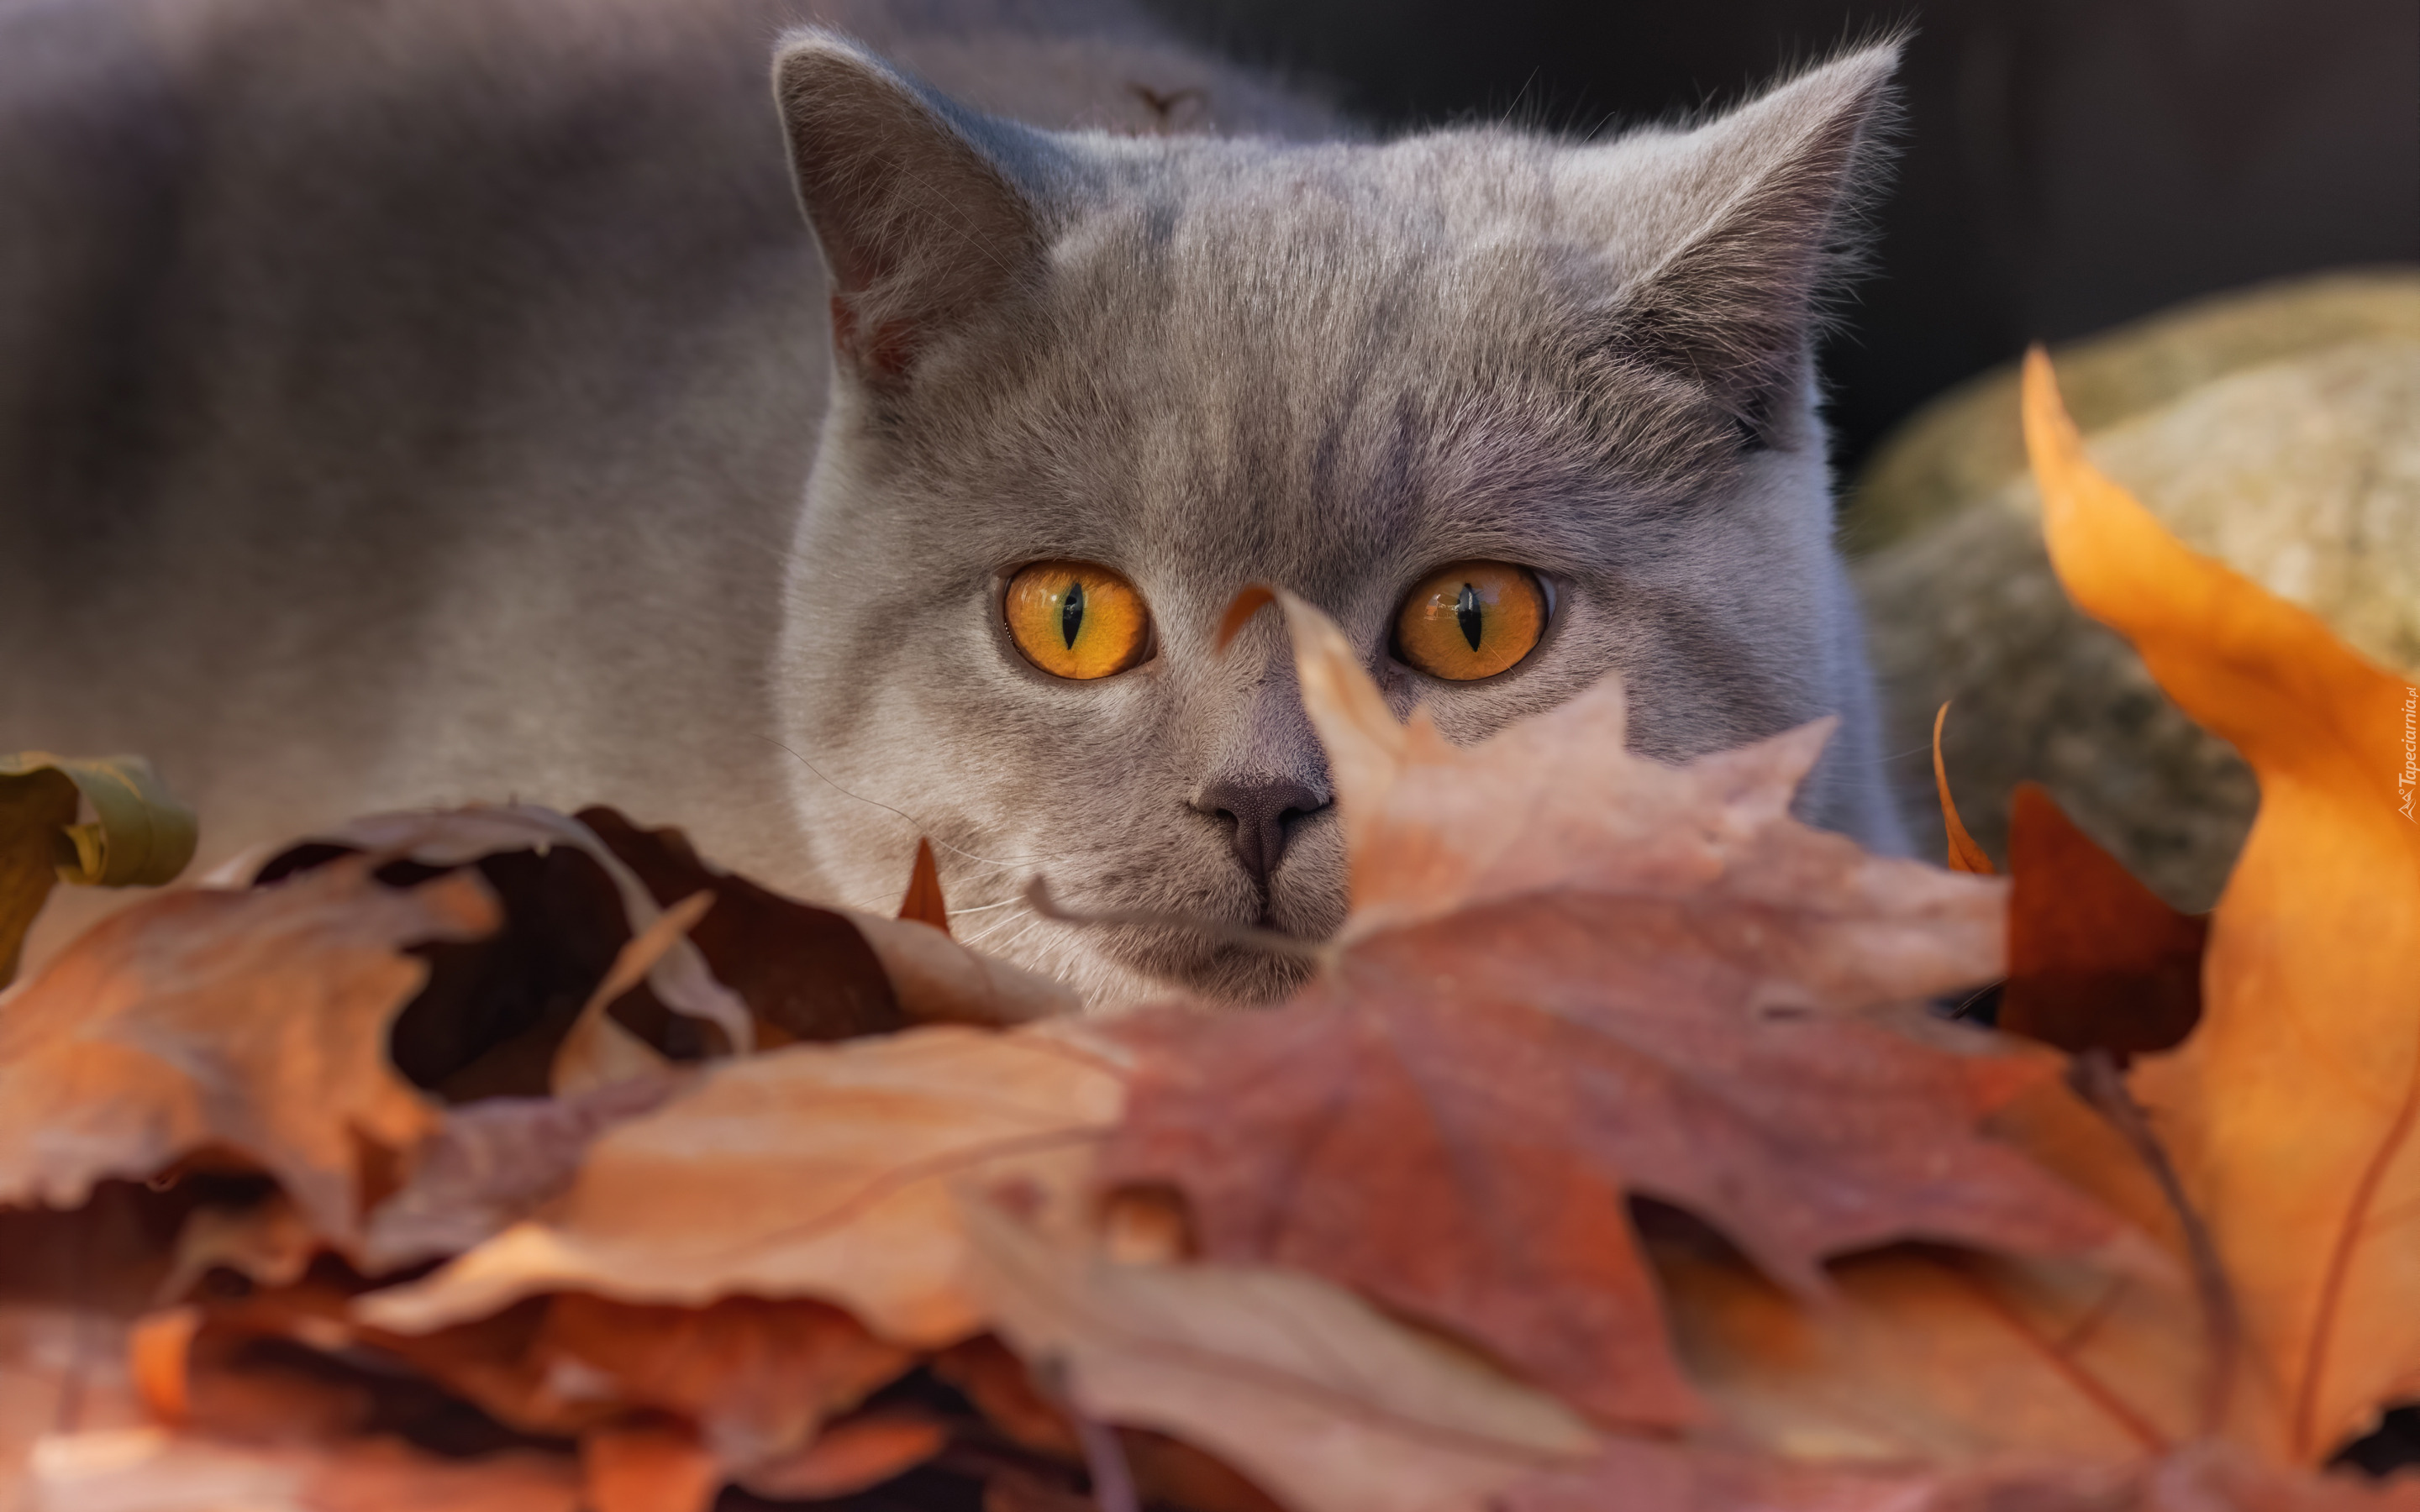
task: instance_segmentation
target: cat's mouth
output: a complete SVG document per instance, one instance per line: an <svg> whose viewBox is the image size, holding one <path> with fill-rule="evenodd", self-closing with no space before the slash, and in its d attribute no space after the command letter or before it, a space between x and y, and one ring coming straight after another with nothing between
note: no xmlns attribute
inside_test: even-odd
<svg viewBox="0 0 2420 1512"><path fill-rule="evenodd" d="M1267 1002L1289 995L1308 979L1340 908L1307 906L1304 899L1255 888L1253 913L1219 918L1216 909L1194 912L1147 908L1071 906L1055 899L1046 880L1030 882L1022 901L1046 921L1074 927L1077 949L1149 982L1192 995L1248 1004ZM1141 984L1130 982L1114 995L1129 995ZM1073 975L1080 979L1096 975L1076 964Z"/></svg>
<svg viewBox="0 0 2420 1512"><path fill-rule="evenodd" d="M1242 1003L1266 1003L1287 996L1308 980L1314 964L1312 949L1332 934L1342 915L1341 889L1332 903L1301 895L1309 889L1280 886L1255 887L1255 907L1246 915L1161 915L1151 923L1103 932L1094 947L1122 964L1191 994Z"/></svg>

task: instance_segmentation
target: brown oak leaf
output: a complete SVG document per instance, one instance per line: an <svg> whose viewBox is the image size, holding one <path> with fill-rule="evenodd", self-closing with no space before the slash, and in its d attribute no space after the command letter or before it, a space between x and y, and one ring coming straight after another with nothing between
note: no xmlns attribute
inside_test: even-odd
<svg viewBox="0 0 2420 1512"><path fill-rule="evenodd" d="M476 875L452 874L406 890L380 886L363 860L351 859L255 891L180 890L150 899L103 921L8 996L0 1020L0 1202L73 1206L103 1177L146 1178L205 1146L229 1149L275 1176L318 1233L349 1244L358 1233L370 1151L406 1152L437 1127L439 1111L390 1064L385 1044L393 1019L421 987L428 968L403 950L420 942L476 939L497 926L499 909Z"/></svg>

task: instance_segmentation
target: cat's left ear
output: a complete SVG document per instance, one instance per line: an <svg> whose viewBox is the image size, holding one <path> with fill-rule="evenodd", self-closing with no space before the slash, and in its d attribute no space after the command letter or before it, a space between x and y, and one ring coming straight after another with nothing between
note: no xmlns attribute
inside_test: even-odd
<svg viewBox="0 0 2420 1512"><path fill-rule="evenodd" d="M1890 85L1902 45L1894 40L1860 49L1800 74L1728 115L1684 134L1649 137L1643 145L1660 161L1630 184L1651 186L1649 203L1637 208L1648 224L1638 273L1624 284L1615 314L1614 343L1628 356L1700 386L1751 435L1761 438L1778 407L1801 383L1825 288L1855 264L1858 209L1883 173L1894 104Z"/></svg>
<svg viewBox="0 0 2420 1512"><path fill-rule="evenodd" d="M1038 277L1045 243L1037 207L1016 168L1047 169L1047 147L1036 133L966 109L906 78L854 43L826 30L809 29L790 35L774 61L774 80L801 203L825 255L830 280L834 348L843 364L876 389L902 389L920 357Z"/></svg>

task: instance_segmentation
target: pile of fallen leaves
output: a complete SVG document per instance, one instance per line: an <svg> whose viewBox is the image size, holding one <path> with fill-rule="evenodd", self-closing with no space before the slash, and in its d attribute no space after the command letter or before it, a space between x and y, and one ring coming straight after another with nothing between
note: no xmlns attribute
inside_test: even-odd
<svg viewBox="0 0 2420 1512"><path fill-rule="evenodd" d="M2420 1504L2420 1486L2318 1468L2420 1385L2420 834L2393 807L2407 691L2299 611L2180 546L2086 463L2037 357L2025 410L2054 559L2075 601L2133 640L2164 688L2258 770L2264 806L2223 902L2207 920L2170 912L2032 791L2020 795L2005 881L1951 819L1953 870L1869 855L1789 815L1823 725L1671 768L1626 754L1618 687L1463 749L1391 717L1337 630L1297 599L1280 605L1332 769L1352 863L1352 914L1299 994L1275 1010L1080 1016L1064 990L956 946L927 858L898 920L812 907L765 890L613 812L494 809L370 819L116 914L0 999L0 1506L681 1512L856 1498L861 1507L1341 1512L2000 1508L2213 1512ZM132 881L190 846L139 769L21 760L1 777L0 918L17 935L50 876ZM1943 1017L1993 991L1999 1032ZM73 823L113 781L141 799Z"/></svg>

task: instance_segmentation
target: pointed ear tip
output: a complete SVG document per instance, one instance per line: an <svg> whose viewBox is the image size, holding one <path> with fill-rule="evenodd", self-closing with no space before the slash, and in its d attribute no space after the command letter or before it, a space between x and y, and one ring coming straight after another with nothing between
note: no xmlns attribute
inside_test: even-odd
<svg viewBox="0 0 2420 1512"><path fill-rule="evenodd" d="M1906 38L1894 35L1849 48L1807 69L1779 86L1785 90L1803 89L1811 94L1865 102L1869 109L1887 99L1903 58Z"/></svg>
<svg viewBox="0 0 2420 1512"><path fill-rule="evenodd" d="M1893 32L1847 46L1825 67L1837 68L1854 75L1878 82L1894 76L1903 62L1912 39L1908 32Z"/></svg>
<svg viewBox="0 0 2420 1512"><path fill-rule="evenodd" d="M783 32L774 49L772 70L776 83L789 83L820 72L847 72L860 75L888 76L890 70L876 54L842 33L821 26L802 26Z"/></svg>

